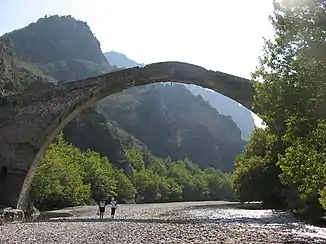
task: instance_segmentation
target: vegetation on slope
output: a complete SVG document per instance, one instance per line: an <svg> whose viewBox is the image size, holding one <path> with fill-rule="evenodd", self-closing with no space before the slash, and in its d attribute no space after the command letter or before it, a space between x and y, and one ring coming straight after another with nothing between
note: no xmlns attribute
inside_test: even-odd
<svg viewBox="0 0 326 244"><path fill-rule="evenodd" d="M128 172L130 171L130 166L126 159L125 150L130 149L137 149L147 155L150 151L145 144L130 134L119 128L115 121L107 120L102 114L98 112L96 108L91 108L81 113L76 119L75 119L68 124L63 130L65 140L70 143L76 146L83 151L87 151L89 149L97 152L107 157L108 159L113 165L121 168Z"/></svg>
<svg viewBox="0 0 326 244"><path fill-rule="evenodd" d="M233 197L231 176L214 169L201 170L199 167L187 160L174 162L169 159L162 159L151 155L149 163L146 167L142 153L135 149L127 150L126 155L128 160L135 170L126 176L118 167L113 167L107 159L92 151L83 152L72 145L65 142L61 133L58 138L56 143L51 145L39 166L32 184L32 199L36 207L42 210L54 209L91 203L102 199L109 200L111 196L115 196L120 203L127 202L156 202L202 200L232 200Z"/></svg>
<svg viewBox="0 0 326 244"><path fill-rule="evenodd" d="M48 75L53 77L58 80L69 81L86 78L92 76L96 76L100 74L109 72L113 68L108 63L100 48L100 44L91 31L86 22L78 21L70 16L56 16L45 17L40 19L35 23L31 23L26 27L6 34L1 38L8 38L12 41L15 54L21 60L35 65Z"/></svg>
<svg viewBox="0 0 326 244"><path fill-rule="evenodd" d="M214 92L211 90L204 89L195 85L189 85L185 84L185 87L190 90L193 94L202 96L205 101L206 101L221 114L226 116L230 116L237 125L241 131L241 136L243 140L248 141L255 127L255 124L252 116L250 110L244 107L239 105L239 103L221 94Z"/></svg>
<svg viewBox="0 0 326 244"><path fill-rule="evenodd" d="M326 0L295 2L283 1L275 4L274 14L271 19L276 33L275 39L266 41L264 54L261 60L261 64L254 77L265 82L256 84L255 106L261 111L265 111L261 118L268 124L270 129L264 131L257 129L251 138L244 153L238 158L234 175L234 179L237 196L241 201L256 200L263 200L264 204L271 206L283 206L303 214L318 218L323 214L326 208L326 115L325 111L326 97L326 31L325 26L326 10Z"/></svg>
<svg viewBox="0 0 326 244"><path fill-rule="evenodd" d="M233 170L234 162L236 155L240 153L244 146L244 142L241 138L241 133L239 129L236 125L229 117L221 115L199 96L195 96L182 85L169 85L159 84L157 85L150 85L139 88L133 88L126 91L122 94L117 94L109 97L98 103L97 107L100 109L107 119L116 121L119 127L131 134L145 143L154 155L165 158L169 156L174 160L184 159L187 156L192 162L196 162L202 168L214 167L220 169L225 172L229 172Z"/></svg>
<svg viewBox="0 0 326 244"><path fill-rule="evenodd" d="M37 67L31 64L22 61L17 59L14 54L12 48L12 43L10 39L6 38L2 38L0 41L0 93L5 96L7 95L19 93L28 87L31 83L35 81L50 82L57 82L53 78L46 75Z"/></svg>

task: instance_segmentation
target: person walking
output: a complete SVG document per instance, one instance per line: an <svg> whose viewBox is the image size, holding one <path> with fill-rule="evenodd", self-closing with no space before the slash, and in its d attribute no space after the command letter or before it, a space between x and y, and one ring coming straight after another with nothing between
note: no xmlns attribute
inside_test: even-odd
<svg viewBox="0 0 326 244"><path fill-rule="evenodd" d="M102 200L100 201L99 202L99 215L100 219L103 219L104 214L106 205L106 201Z"/></svg>
<svg viewBox="0 0 326 244"><path fill-rule="evenodd" d="M115 218L114 217L117 207L117 203L115 199L114 198L113 196L111 199L111 218Z"/></svg>

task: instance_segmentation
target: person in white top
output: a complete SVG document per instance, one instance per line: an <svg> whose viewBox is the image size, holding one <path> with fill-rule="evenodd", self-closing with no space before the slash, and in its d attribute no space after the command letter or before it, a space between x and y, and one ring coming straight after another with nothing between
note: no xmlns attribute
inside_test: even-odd
<svg viewBox="0 0 326 244"><path fill-rule="evenodd" d="M102 200L99 202L99 213L100 219L103 219L104 214L106 205L106 201Z"/></svg>
<svg viewBox="0 0 326 244"><path fill-rule="evenodd" d="M114 218L115 212L117 208L117 203L115 199L114 198L113 196L111 199L111 218Z"/></svg>

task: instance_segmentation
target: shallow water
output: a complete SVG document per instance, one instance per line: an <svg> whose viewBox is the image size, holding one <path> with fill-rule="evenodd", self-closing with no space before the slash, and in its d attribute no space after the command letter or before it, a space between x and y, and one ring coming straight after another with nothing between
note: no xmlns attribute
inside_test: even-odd
<svg viewBox="0 0 326 244"><path fill-rule="evenodd" d="M201 220L208 221L212 221L216 223L245 223L249 227L253 227L256 229L283 229L284 232L288 232L300 236L305 236L313 238L318 238L325 239L326 244L326 227L320 227L308 224L302 221L297 218L292 214L288 212L281 211L268 209L262 210L257 210L233 208L232 206L228 207L224 207L216 206L215 207L209 206L206 207L185 209L181 215L184 218L196 219Z"/></svg>

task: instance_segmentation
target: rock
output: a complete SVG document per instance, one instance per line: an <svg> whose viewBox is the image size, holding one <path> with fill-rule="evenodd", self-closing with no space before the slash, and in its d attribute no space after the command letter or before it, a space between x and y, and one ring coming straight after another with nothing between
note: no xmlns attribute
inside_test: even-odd
<svg viewBox="0 0 326 244"><path fill-rule="evenodd" d="M240 222L232 216L238 215L240 219L243 213L254 215L256 210L246 210L220 208L211 209L203 208L193 210L199 203L189 203L171 203L161 204L121 205L117 211L116 219L112 220L108 213L102 221L95 214L97 206L90 206L70 208L65 210L82 213L71 217L54 218L41 222L5 225L0 227L0 242L5 244L18 243L34 244L43 243L64 243L68 244L85 243L112 243L123 244L127 243L140 244L177 243L183 244L202 243L258 244L263 243L275 244L280 243L326 243L326 237L308 236L306 232L314 234L313 230L305 229L304 224L296 227L294 220L290 217L284 220L280 214L272 211L257 210L266 217L251 218L251 223ZM262 218L270 218L272 214L275 224L265 224ZM326 229L320 228L317 232L326 234ZM210 221L214 216L218 216L218 221ZM194 210L198 216L192 216ZM206 220L199 218L204 215Z"/></svg>
<svg viewBox="0 0 326 244"><path fill-rule="evenodd" d="M6 223L15 222L15 223L24 221L25 217L25 215L23 211L19 209L14 209L10 207L9 208L5 208L1 210L0 211L0 223L2 224Z"/></svg>
<svg viewBox="0 0 326 244"><path fill-rule="evenodd" d="M13 84L15 73L14 75L13 59L12 48L12 44L10 40L8 39L4 39L0 40L0 97L4 97L8 95L11 95L16 93L14 84Z"/></svg>

